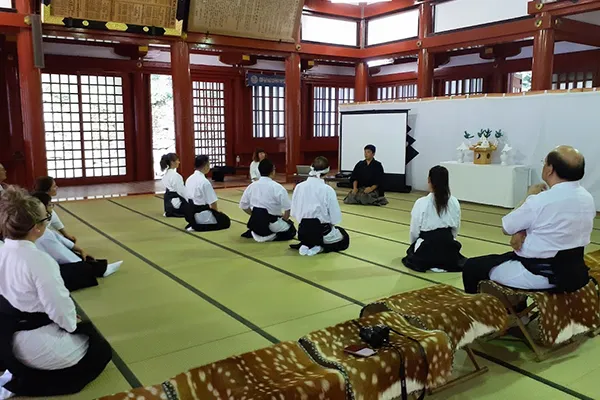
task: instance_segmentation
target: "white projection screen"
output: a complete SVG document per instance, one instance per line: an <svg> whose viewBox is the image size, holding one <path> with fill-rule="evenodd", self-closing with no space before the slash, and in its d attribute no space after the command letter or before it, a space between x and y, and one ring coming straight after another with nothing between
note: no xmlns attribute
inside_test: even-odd
<svg viewBox="0 0 600 400"><path fill-rule="evenodd" d="M405 174L406 166L406 135L408 110L371 110L351 111L351 106L347 111L341 110L340 145L340 170L345 171L352 171L358 161L364 159L364 147L368 144L372 144L377 147L376 157L383 165L386 174Z"/></svg>

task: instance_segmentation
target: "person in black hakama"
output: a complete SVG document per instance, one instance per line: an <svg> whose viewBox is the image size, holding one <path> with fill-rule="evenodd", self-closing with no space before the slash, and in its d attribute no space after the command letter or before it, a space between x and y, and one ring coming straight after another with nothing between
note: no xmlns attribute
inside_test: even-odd
<svg viewBox="0 0 600 400"><path fill-rule="evenodd" d="M247 225L248 231L242 235L242 237L251 238L258 242L281 241L288 241L293 239L297 233L292 221L289 220L291 204L287 190L280 184L274 181L275 171L273 163L267 159L263 159L258 166L260 177L258 180L251 183L244 193L239 204L240 208L250 215Z"/></svg>
<svg viewBox="0 0 600 400"><path fill-rule="evenodd" d="M577 291L589 282L589 273L584 261L584 247L589 244L596 212L593 196L578 183L584 177L585 163L584 157L575 149L569 146L559 146L547 155L542 172L542 178L548 186L541 184L535 185L530 188L527 199L518 207L502 219L502 227L504 234L512 236L511 245L514 251L505 254L471 258L466 262L463 272L463 281L466 293L477 293L480 281L491 280L511 288L530 290L544 290L560 293Z"/></svg>
<svg viewBox="0 0 600 400"><path fill-rule="evenodd" d="M381 163L374 159L376 147L370 144L364 147L364 153L365 159L357 163L353 171L350 179L353 185L352 191L348 194L344 200L344 204L355 204L380 206L388 204L388 202L384 195L383 187L384 169Z"/></svg>
<svg viewBox="0 0 600 400"><path fill-rule="evenodd" d="M308 179L295 187L292 198L292 207L291 214L299 223L298 234L299 244L289 245L293 249L298 250L300 255L307 256L313 256L320 253L337 252L345 250L349 247L350 241L348 233L336 224L341 223L342 215L335 190L326 183L321 177L329 172L329 161L324 157L317 157L312 164Z"/></svg>
<svg viewBox="0 0 600 400"><path fill-rule="evenodd" d="M196 171L187 179L185 184L186 190L186 197L188 201L184 208L185 218L188 224L185 229L202 232L228 229L231 224L230 218L225 214L219 211L217 204L218 198L211 184L205 176L210 170L210 165L208 156L200 155L195 157L195 167Z"/></svg>
<svg viewBox="0 0 600 400"><path fill-rule="evenodd" d="M182 176L176 171L180 164L180 160L178 155L174 153L169 153L162 156L160 162L161 169L164 173L162 178L162 182L166 190L163 200L164 200L164 217L184 218L185 217L182 205L187 202L186 198L184 181Z"/></svg>

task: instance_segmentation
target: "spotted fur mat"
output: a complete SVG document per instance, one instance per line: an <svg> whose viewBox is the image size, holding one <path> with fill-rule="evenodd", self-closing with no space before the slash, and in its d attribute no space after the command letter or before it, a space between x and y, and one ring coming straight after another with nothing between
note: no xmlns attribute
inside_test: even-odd
<svg viewBox="0 0 600 400"><path fill-rule="evenodd" d="M600 327L600 302L598 289L594 281L590 281L587 285L574 293L556 294L541 292L512 289L490 281L484 281L479 286L487 285L509 296L526 296L532 298L536 302L539 313L540 340L542 345L550 347L566 342L576 335L592 331Z"/></svg>
<svg viewBox="0 0 600 400"><path fill-rule="evenodd" d="M347 398L347 387L344 376L340 371L323 367L314 362L297 342L284 342L268 348L233 357L180 374L161 385L137 389L103 398L100 400L121 400L142 399L147 400L240 399L307 399L340 400Z"/></svg>
<svg viewBox="0 0 600 400"><path fill-rule="evenodd" d="M444 385L451 374L453 359L453 349L447 335L440 331L427 331L416 328L397 313L389 312L382 312L311 333L299 341L317 361L324 365L332 365L344 374L348 381L354 399L372 400L398 399L401 394L400 366L403 361L406 369L406 382L408 393L420 390L426 385L429 389ZM379 324L383 324L408 336L404 336L391 332L390 337L391 346L379 349L376 355L362 359L345 353L344 349L351 345L361 344L359 333L360 327L373 326Z"/></svg>
<svg viewBox="0 0 600 400"><path fill-rule="evenodd" d="M398 313L419 328L429 330L440 330L445 332L449 337L454 349L459 349L481 337L491 333L502 331L507 327L508 317L505 308L500 300L492 295L484 294L469 295L452 286L444 285L433 286L392 296L370 304L363 308L361 315L365 316L384 311L392 311Z"/></svg>

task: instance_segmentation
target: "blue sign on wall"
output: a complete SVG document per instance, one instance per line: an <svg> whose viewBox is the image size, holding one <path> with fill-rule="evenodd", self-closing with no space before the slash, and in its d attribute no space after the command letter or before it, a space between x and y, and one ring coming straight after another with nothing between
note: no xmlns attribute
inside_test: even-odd
<svg viewBox="0 0 600 400"><path fill-rule="evenodd" d="M250 87L257 86L280 87L285 87L285 76L279 75L269 75L247 72L246 75L246 85Z"/></svg>

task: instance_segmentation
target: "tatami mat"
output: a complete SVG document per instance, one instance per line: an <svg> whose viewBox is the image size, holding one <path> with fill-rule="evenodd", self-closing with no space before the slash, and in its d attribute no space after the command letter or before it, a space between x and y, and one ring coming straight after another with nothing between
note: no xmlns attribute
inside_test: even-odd
<svg viewBox="0 0 600 400"><path fill-rule="evenodd" d="M247 216L237 206L242 192L238 189L218 190L220 209L232 217L232 228L226 231L200 234L184 232L184 220L162 218L162 199L151 195L61 203L58 210L64 223L90 254L112 260L123 259L124 263L119 273L101 281L100 285L74 294L74 298L114 348L118 358L98 380L72 399L89 399L124 390L131 386L155 384L187 369L285 340L294 340L311 331L358 316L362 304L395 293L422 288L440 282L462 287L460 274L419 274L405 268L400 261L407 249L411 207L418 194L389 194L390 205L380 208L342 205L343 223L351 235L351 246L344 254L329 254L311 258L300 257L284 243L260 244L240 238ZM490 368L490 373L431 397L435 399L592 399L600 396L600 341L588 340L579 349L542 363L536 363L520 343L498 340L478 346L478 361ZM467 256L504 252L510 249L500 227L503 209L463 203L460 241ZM600 231L595 231L589 250L600 249ZM464 354L459 351L456 362L458 368L464 364Z"/></svg>

